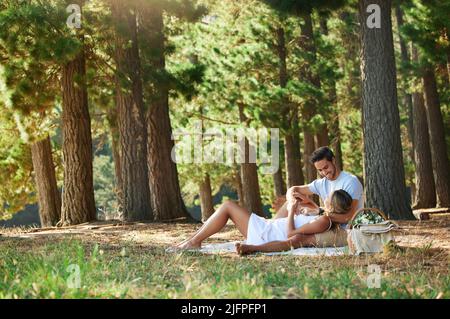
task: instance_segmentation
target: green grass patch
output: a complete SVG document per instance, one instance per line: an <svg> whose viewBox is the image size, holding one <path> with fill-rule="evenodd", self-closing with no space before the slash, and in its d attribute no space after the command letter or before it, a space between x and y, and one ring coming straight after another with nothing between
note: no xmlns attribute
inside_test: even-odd
<svg viewBox="0 0 450 319"><path fill-rule="evenodd" d="M414 253L405 253L400 256L367 256L363 257L343 256L336 257L256 256L242 258L230 255L202 255L198 253L182 253L168 254L161 248L151 248L145 249L131 245L121 246L101 245L66 239L60 242L26 245L22 241L10 240L0 242L0 298L437 298L449 298L450 277L448 271L448 259L442 259L443 265L437 268L427 266L426 261L434 258L420 250ZM380 288L368 288L368 264L380 265ZM398 263L402 258L404 262Z"/></svg>

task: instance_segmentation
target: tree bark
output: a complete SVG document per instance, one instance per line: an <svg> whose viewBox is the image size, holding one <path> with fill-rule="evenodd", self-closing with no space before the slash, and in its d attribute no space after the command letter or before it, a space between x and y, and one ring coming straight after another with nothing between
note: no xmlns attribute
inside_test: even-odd
<svg viewBox="0 0 450 319"><path fill-rule="evenodd" d="M64 170L64 183L62 199L62 207L61 220L59 224L66 225L73 225L96 220L96 210L94 196L92 162L93 157L92 148L91 127L87 96L85 58L84 49L82 48L75 58L62 66L61 87L62 85L62 124L63 146Z"/></svg>
<svg viewBox="0 0 450 319"><path fill-rule="evenodd" d="M411 145L413 146L409 155L414 163L414 151L413 153L414 145L414 127L412 98L411 94L404 92L404 102L406 106L407 110L408 120L407 125L408 135ZM403 62L407 64L410 60L406 44L404 39L399 35L400 42L401 56ZM399 28L404 24L403 19L403 13L401 9L399 4L396 4L395 11L397 20L397 24Z"/></svg>
<svg viewBox="0 0 450 319"><path fill-rule="evenodd" d="M242 181L240 170L240 167L239 167L237 168L236 168L234 177L235 181L235 187L237 192L238 198L238 202L241 207L246 207L245 202L243 190Z"/></svg>
<svg viewBox="0 0 450 319"><path fill-rule="evenodd" d="M402 151L400 136L400 125L399 112L397 104L396 73L392 33L391 14L391 0L359 0L359 7L362 51L361 60L362 94L364 145L364 165L366 206L379 208L391 218L396 219L414 219L409 205L406 190ZM381 19L381 28L369 28L365 22L369 15L366 11L369 4L376 4L380 7Z"/></svg>
<svg viewBox="0 0 450 319"><path fill-rule="evenodd" d="M315 151L314 135L308 131L309 130L305 128L303 132L304 136L303 138L304 140L304 149L305 175L306 183L310 183L317 178L317 172L314 166L310 161L310 158L311 154Z"/></svg>
<svg viewBox="0 0 450 319"><path fill-rule="evenodd" d="M422 92L415 92L413 95L413 100L414 130L414 138L415 142L414 146L415 162L415 173L416 187L414 207L415 209L436 207L436 198L435 185L433 177L433 173L430 146L429 141L428 126L426 116L426 112Z"/></svg>
<svg viewBox="0 0 450 319"><path fill-rule="evenodd" d="M304 65L301 69L300 74L300 80L304 81L304 79L319 88L320 88L320 81L318 77L313 75L311 68L315 61L315 56L316 52L313 35L313 29L311 16L311 12L302 12L298 13L305 23L301 28L300 47L305 51L310 53L312 57L312 61L305 61ZM315 145L313 129L309 123L311 119L315 114L317 109L317 105L313 100L307 101L303 107L302 114L302 118L304 125L303 135L305 147L304 147L306 182L308 183L316 179L317 175L316 169L312 163L310 163L309 158L312 153L315 149Z"/></svg>
<svg viewBox="0 0 450 319"><path fill-rule="evenodd" d="M129 221L148 220L153 220L150 202L147 161L147 134L144 114L143 93L137 34L137 24L135 14L128 5L123 5L120 1L114 0L112 4L112 12L116 22L120 28L116 29L115 59L117 68L115 80L116 90L116 102L118 113L117 119L120 136L119 140L121 153L120 161L121 187L121 201L124 219Z"/></svg>
<svg viewBox="0 0 450 319"><path fill-rule="evenodd" d="M191 218L187 211L181 195L177 169L176 164L171 158L171 154L174 144L172 137L172 131L169 114L169 105L168 96L169 90L168 85L165 79L161 79L158 83L153 83L154 87L154 94L150 103L147 115L147 123L148 141L147 145L148 155L148 160L149 182L151 198L151 204L155 220L161 221L184 217L190 220ZM165 68L165 54L162 9L155 7L151 10L146 11L144 15L146 32L152 51L153 56L149 58L157 74L164 74Z"/></svg>
<svg viewBox="0 0 450 319"><path fill-rule="evenodd" d="M110 128L111 144L115 175L115 191L118 204L118 210L120 214L120 219L123 220L126 218L123 215L123 208L122 197L123 199L122 190L122 173L121 165L120 136L117 121L117 108L109 110L107 118Z"/></svg>
<svg viewBox="0 0 450 319"><path fill-rule="evenodd" d="M338 109L337 100L336 83L333 79L330 83L327 92L330 101L332 106L331 109L329 122L330 124L330 131L331 139L328 143L330 144L323 144L324 142L321 143L324 145L329 145L333 151L336 159L336 164L340 170L343 170L342 152L340 130L339 113ZM320 18L320 25L322 34L327 35L329 34L327 23L327 20L324 18Z"/></svg>
<svg viewBox="0 0 450 319"><path fill-rule="evenodd" d="M281 165L275 174L273 174L274 188L275 196L277 197L282 196L286 194L286 187L284 182L282 169L281 167Z"/></svg>
<svg viewBox="0 0 450 319"><path fill-rule="evenodd" d="M428 126L430 140L432 160L433 171L436 189L437 201L437 207L450 207L450 168L445 137L445 132L442 114L440 108L440 104L434 71L431 66L427 66L423 75L423 83Z"/></svg>
<svg viewBox="0 0 450 319"><path fill-rule="evenodd" d="M264 215L262 208L262 204L261 200L259 183L256 163L251 163L250 160L249 155L251 152L250 148L255 147L249 143L248 139L244 137L245 153L244 161L241 165L241 171L242 185L243 195L245 206L249 212L252 212L263 217ZM243 105L239 103L239 114L241 123L245 124L246 120L243 110Z"/></svg>
<svg viewBox="0 0 450 319"><path fill-rule="evenodd" d="M44 139L36 142L31 145L32 160L35 177L36 187L38 195L39 213L41 223L41 227L48 227L55 226L61 218L61 198L57 186L55 171L52 155L51 145L49 135Z"/></svg>
<svg viewBox="0 0 450 319"><path fill-rule="evenodd" d="M415 161L414 146L414 124L413 122L414 118L413 114L412 95L406 92L406 90L402 90L402 94L403 106L406 107L407 115L408 119L407 124L408 140L410 145L409 150L407 154L411 162L414 166ZM404 64L409 63L410 59L408 52L407 46L403 37L399 33L399 38L401 53L401 58ZM404 24L403 19L403 13L401 9L399 4L397 3L395 7L395 11L397 22L398 30ZM416 185L414 185L414 181L410 175L407 179L410 179L411 187L411 198L413 202L415 195L416 189ZM409 72L402 76L407 78L410 76Z"/></svg>
<svg viewBox="0 0 450 319"><path fill-rule="evenodd" d="M284 142L285 146L285 150L286 170L288 187L296 185L302 185L304 180L302 171L300 145L299 139L298 114L297 105L291 104L286 100L285 109L281 112L283 117L290 125L288 132L285 136ZM280 64L279 73L279 77L280 87L285 88L288 80L288 76L286 62L286 50L284 28L277 28L278 54ZM284 185L281 173L280 172L275 181L276 195L279 196L278 194L284 190ZM281 195L285 195L285 191L281 194ZM281 172L281 167L279 171Z"/></svg>
<svg viewBox="0 0 450 319"><path fill-rule="evenodd" d="M302 170L301 160L300 145L298 137L296 138L295 133L293 134L286 134L284 141L285 147L286 172L287 176L287 188L294 186L299 185L304 185L304 178ZM293 126L298 126L298 121L294 121ZM297 131L296 135L298 136L298 129L294 131Z"/></svg>
<svg viewBox="0 0 450 319"><path fill-rule="evenodd" d="M202 221L205 222L214 212L212 193L210 178L209 174L206 174L204 178L200 183L199 188L201 207Z"/></svg>
<svg viewBox="0 0 450 319"><path fill-rule="evenodd" d="M430 208L436 206L436 195L432 164L431 151L429 140L427 117L426 112L423 95L423 92L420 90L413 93L412 97L413 101L414 131L415 180L416 186L415 198L413 207L416 209L423 208ZM415 62L419 62L419 58L417 48L413 47L412 49L413 59Z"/></svg>
<svg viewBox="0 0 450 319"><path fill-rule="evenodd" d="M315 148L318 148L324 146L329 146L330 144L328 133L328 128L326 124L325 124L323 125L322 125L317 133L316 132L315 139Z"/></svg>

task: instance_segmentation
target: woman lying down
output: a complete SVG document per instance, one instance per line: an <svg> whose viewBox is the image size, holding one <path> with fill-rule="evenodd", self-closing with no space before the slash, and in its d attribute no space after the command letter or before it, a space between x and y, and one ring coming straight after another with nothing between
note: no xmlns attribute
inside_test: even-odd
<svg viewBox="0 0 450 319"><path fill-rule="evenodd" d="M198 231L189 238L173 247L175 250L200 249L203 241L221 230L230 218L242 235L247 239L245 244L240 243L236 244L236 250L240 255L256 252L272 252L283 251L304 246L312 246L315 244L314 239L310 242L304 240L300 241L296 240L299 236L318 234L339 226L333 223L327 215L330 212L338 214L344 214L349 211L352 203L352 199L350 195L343 190L336 190L332 195L328 206L325 210L325 215L319 215L319 208L317 208L316 215L311 215L311 210L306 216L303 204L311 200L298 193L294 194L293 200L288 200L287 207L288 213L288 217L268 220L248 211L232 201L228 201L222 204L201 227Z"/></svg>

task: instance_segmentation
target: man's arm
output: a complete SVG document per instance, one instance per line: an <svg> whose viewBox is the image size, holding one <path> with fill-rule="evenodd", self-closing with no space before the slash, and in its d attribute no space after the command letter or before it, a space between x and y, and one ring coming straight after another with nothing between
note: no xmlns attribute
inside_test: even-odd
<svg viewBox="0 0 450 319"><path fill-rule="evenodd" d="M333 213L329 214L329 216L334 223L345 224L349 222L357 210L359 202L358 200L353 200L352 203L350 210L347 213L343 214L339 214Z"/></svg>
<svg viewBox="0 0 450 319"><path fill-rule="evenodd" d="M289 188L286 194L287 201L288 200L294 200L296 195L303 195L303 197L309 196L314 194L310 189L308 185L305 185L301 186L294 186Z"/></svg>

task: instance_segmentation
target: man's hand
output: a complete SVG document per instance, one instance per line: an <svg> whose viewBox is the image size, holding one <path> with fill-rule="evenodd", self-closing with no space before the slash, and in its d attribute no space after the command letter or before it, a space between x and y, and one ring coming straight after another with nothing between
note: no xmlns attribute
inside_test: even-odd
<svg viewBox="0 0 450 319"><path fill-rule="evenodd" d="M319 207L316 203L307 196L295 191L293 191L290 195L288 199L288 201L297 201L299 202L301 206L312 209L318 209Z"/></svg>

